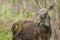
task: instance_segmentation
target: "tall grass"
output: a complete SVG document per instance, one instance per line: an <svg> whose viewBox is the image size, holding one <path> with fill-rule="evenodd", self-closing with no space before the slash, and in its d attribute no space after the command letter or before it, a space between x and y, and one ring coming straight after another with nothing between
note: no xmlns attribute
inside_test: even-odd
<svg viewBox="0 0 60 40"><path fill-rule="evenodd" d="M6 4L5 4L1 6L0 19L1 19L0 22L0 40L12 40L12 34L10 30L11 30L12 22L13 24L14 20L20 20L18 19L25 20L31 17L32 15L32 11L28 12L24 12L25 14L25 16L21 15L23 14L19 12L13 13L10 12L11 6L12 5Z"/></svg>

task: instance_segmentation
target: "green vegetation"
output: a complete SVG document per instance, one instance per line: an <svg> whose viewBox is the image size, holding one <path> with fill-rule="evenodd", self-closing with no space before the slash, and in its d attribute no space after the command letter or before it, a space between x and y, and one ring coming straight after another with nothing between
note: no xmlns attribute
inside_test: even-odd
<svg viewBox="0 0 60 40"><path fill-rule="evenodd" d="M10 10L9 9L11 9L11 6L7 4L6 5L1 6L1 12L0 12L0 16L2 19L1 21L6 22L6 23L4 23L2 25L0 25L0 40L12 40L12 33L9 31L11 28L9 24L11 24L13 22L13 20L17 19L17 20L21 18L21 20L26 20L28 18L32 16L32 12L30 11L29 14L26 15L26 14L25 14L25 17L22 16L22 14L20 12L16 12L16 13L10 13ZM24 12L24 13L27 13L27 12ZM9 20L12 22L9 22ZM7 22L9 22L9 24ZM9 19L9 18L11 18ZM7 25L8 24L8 25Z"/></svg>
<svg viewBox="0 0 60 40"><path fill-rule="evenodd" d="M40 3L41 3L42 7L46 7L44 6L48 7L52 4L56 3L54 4L56 4L55 9L55 11L53 10L49 12L49 14L51 18L54 22L53 22L51 22L53 26L55 26L53 25L57 26L58 27L57 25L60 25L57 23L60 21L59 19L60 17L58 19L58 14L59 16L58 12L60 12L60 0L46 0L46 4L47 3L45 6L45 1L43 0L38 1L40 0L38 0L37 4L36 3L34 0L33 1L31 0L25 0L27 1L23 0L19 1L20 0L3 0L5 1L1 0L0 3L0 40L12 40L12 36L11 29L12 25L16 20L20 20L20 19L24 21L24 20L29 19L27 18L34 19L31 17L37 15L34 13L38 10L36 9L40 9L36 7L39 7L36 5ZM41 25L45 23L43 22L41 22ZM56 22L57 22L56 25L55 24L53 23ZM16 8L15 9L15 10L12 9ZM55 28L52 27L52 28L53 29ZM54 36L53 39L55 39ZM55 2L52 1L57 1ZM54 20L57 20L55 21L54 21ZM48 2L49 2L49 3L48 4ZM14 11L15 11L15 12L14 13ZM55 18L56 16L56 19ZM54 35L54 32L53 33ZM59 37L59 36L58 35L58 37ZM57 38L56 37L56 39L57 39ZM59 20L59 21L58 21L58 20Z"/></svg>

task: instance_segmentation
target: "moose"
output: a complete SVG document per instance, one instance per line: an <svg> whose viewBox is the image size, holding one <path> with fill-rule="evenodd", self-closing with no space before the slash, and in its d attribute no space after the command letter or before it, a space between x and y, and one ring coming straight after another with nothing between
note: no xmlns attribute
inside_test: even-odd
<svg viewBox="0 0 60 40"><path fill-rule="evenodd" d="M51 5L48 9L44 8L38 9L40 10L36 13L38 14L35 21L26 20L24 21L20 20L14 23L13 22L12 29L12 40L50 40L51 35L52 33L50 21L50 15L49 17L48 12L52 9L54 5Z"/></svg>

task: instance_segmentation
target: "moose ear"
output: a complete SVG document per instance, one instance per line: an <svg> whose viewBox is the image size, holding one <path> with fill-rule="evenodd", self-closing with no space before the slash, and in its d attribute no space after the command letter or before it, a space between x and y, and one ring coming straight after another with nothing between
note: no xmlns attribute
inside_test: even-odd
<svg viewBox="0 0 60 40"><path fill-rule="evenodd" d="M53 4L47 9L50 10L54 9L54 5L56 4Z"/></svg>

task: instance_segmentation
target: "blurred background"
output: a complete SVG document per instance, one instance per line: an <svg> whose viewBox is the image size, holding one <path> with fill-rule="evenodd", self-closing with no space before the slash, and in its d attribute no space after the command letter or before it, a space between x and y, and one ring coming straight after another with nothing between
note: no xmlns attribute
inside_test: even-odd
<svg viewBox="0 0 60 40"><path fill-rule="evenodd" d="M13 23L18 20L24 20L29 19L34 20L35 19L37 14L36 11L38 11L40 5L42 8L47 8L53 4L55 4L55 5L54 9L49 12L50 19L51 21L52 33L51 40L60 40L60 0L0 0L0 40L12 40L12 35L11 28Z"/></svg>

